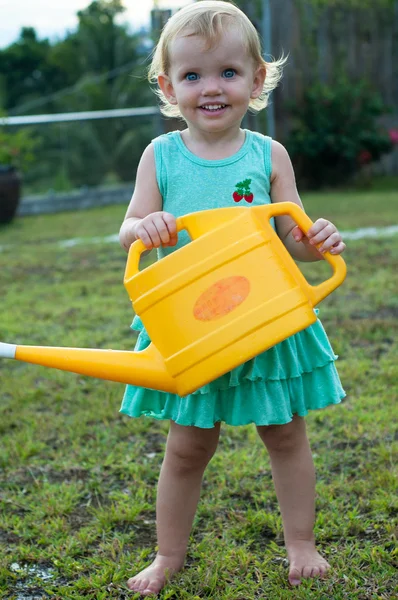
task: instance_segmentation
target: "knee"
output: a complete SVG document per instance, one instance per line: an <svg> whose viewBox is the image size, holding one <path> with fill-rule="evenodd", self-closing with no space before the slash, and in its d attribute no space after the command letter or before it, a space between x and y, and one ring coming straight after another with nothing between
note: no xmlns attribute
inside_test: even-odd
<svg viewBox="0 0 398 600"><path fill-rule="evenodd" d="M270 453L284 453L288 454L295 451L306 437L304 420L298 417L294 417L293 421L285 425L276 425L260 427L257 428L261 439Z"/></svg>
<svg viewBox="0 0 398 600"><path fill-rule="evenodd" d="M181 473L188 472L195 470L205 469L215 452L215 447L197 442L193 442L184 444L172 443L174 442L167 444L166 453L166 459L172 462L173 466Z"/></svg>

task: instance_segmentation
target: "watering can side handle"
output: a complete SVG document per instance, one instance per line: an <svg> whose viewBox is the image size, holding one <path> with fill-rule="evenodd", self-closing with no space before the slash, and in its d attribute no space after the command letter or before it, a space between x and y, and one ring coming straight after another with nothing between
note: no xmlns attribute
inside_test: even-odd
<svg viewBox="0 0 398 600"><path fill-rule="evenodd" d="M132 277L139 273L139 264L141 256L144 252L148 250L141 240L137 238L131 245L129 250L124 279L124 283L128 282ZM186 229L192 238L198 237L198 233L194 230L195 221L197 218L197 213L192 213L187 215L181 216L176 219L177 232ZM215 211L213 210L209 210L207 211L203 211L199 214L209 213L209 215Z"/></svg>
<svg viewBox="0 0 398 600"><path fill-rule="evenodd" d="M147 250L147 249L141 240L138 239L132 243L129 249L125 272L124 277L124 283L128 282L131 278L139 272L139 265L141 254Z"/></svg>
<svg viewBox="0 0 398 600"><path fill-rule="evenodd" d="M307 293L312 300L314 307L344 281L346 274L346 264L341 256L336 256L326 252L323 256L327 262L331 265L333 272L332 276L320 284L315 286L306 282ZM267 206L270 216L289 214L294 220L300 228L305 233L311 228L313 222L299 205L291 202L282 202L273 204Z"/></svg>

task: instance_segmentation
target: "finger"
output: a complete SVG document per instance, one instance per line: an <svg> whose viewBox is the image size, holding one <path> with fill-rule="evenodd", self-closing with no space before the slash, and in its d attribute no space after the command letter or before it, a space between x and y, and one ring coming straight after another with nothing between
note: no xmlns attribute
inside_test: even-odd
<svg viewBox="0 0 398 600"><path fill-rule="evenodd" d="M170 237L170 242L169 240L168 246L174 246L176 245L178 241L178 236L176 235L174 235Z"/></svg>
<svg viewBox="0 0 398 600"><path fill-rule="evenodd" d="M135 234L137 239L140 239L147 249L151 249L153 248L153 244L150 236L145 228L141 226L141 227L137 228Z"/></svg>
<svg viewBox="0 0 398 600"><path fill-rule="evenodd" d="M346 245L345 243L341 241L336 245L331 248L330 253L334 255L338 255L342 253L346 249Z"/></svg>
<svg viewBox="0 0 398 600"><path fill-rule="evenodd" d="M148 234L152 242L153 247L158 248L161 244L161 240L157 229L154 223L150 222L151 223L147 223L145 227Z"/></svg>
<svg viewBox="0 0 398 600"><path fill-rule="evenodd" d="M300 242L303 238L305 235L303 231L297 226L295 226L292 231L292 235L294 239L296 242Z"/></svg>
<svg viewBox="0 0 398 600"><path fill-rule="evenodd" d="M164 212L166 213L163 213L163 218L166 225L167 226L170 238L168 244L166 245L170 246L174 246L177 244L178 240L177 222L175 217L172 214Z"/></svg>
<svg viewBox="0 0 398 600"><path fill-rule="evenodd" d="M310 243L314 245L316 245L324 241L334 234L335 232L336 234L336 229L332 224L328 224L320 231L314 236L310 239Z"/></svg>
<svg viewBox="0 0 398 600"><path fill-rule="evenodd" d="M328 225L331 224L326 219L320 218L322 219L319 219L313 224L309 230L306 235L309 239L311 239L316 235L323 229Z"/></svg>
<svg viewBox="0 0 398 600"><path fill-rule="evenodd" d="M162 218L156 218L158 219L154 220L154 225L156 229L161 242L164 245L168 244L170 237L169 231L166 224Z"/></svg>
<svg viewBox="0 0 398 600"><path fill-rule="evenodd" d="M173 214L168 213L164 212L166 213L163 213L163 219L168 229L171 238L172 237L177 235L177 224L176 219Z"/></svg>
<svg viewBox="0 0 398 600"><path fill-rule="evenodd" d="M323 253L326 251L330 250L332 247L337 245L341 240L341 235L337 232L335 232L330 235L318 249L319 251Z"/></svg>

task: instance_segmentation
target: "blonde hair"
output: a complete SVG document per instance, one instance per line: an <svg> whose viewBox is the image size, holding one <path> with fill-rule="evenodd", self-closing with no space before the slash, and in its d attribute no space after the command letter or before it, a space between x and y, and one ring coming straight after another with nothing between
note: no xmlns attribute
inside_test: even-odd
<svg viewBox="0 0 398 600"><path fill-rule="evenodd" d="M166 23L154 52L148 75L150 83L157 84L158 75L162 73L169 74L170 60L169 50L171 42L186 30L188 36L197 35L204 39L209 49L218 43L224 31L229 27L236 27L241 31L243 40L257 68L263 65L266 69L266 76L262 92L259 97L250 101L249 109L254 112L258 112L267 106L270 93L276 88L282 76L282 69L286 61L283 55L280 59L267 63L262 56L259 36L254 26L245 14L232 3L219 0L203 0L186 6L173 15ZM161 90L157 86L156 93L160 97L161 111L165 116L174 117L182 117L178 106L170 104Z"/></svg>

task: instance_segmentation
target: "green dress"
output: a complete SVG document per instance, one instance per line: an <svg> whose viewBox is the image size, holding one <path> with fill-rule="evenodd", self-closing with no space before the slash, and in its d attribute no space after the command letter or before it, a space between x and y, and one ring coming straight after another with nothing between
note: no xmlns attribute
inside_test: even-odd
<svg viewBox="0 0 398 600"><path fill-rule="evenodd" d="M232 425L245 425L251 423L258 425L283 424L290 422L294 413L304 417L308 411L339 403L345 395L334 363L337 358L332 349L321 322L317 320L314 324L280 343L187 396L183 397L174 394L127 385L120 411L132 417L148 416L157 419L170 419L181 425L211 428L219 421ZM260 134L246 130L245 142L238 152L232 156L222 160L205 160L194 155L185 146L179 130L153 139L157 180L163 200L163 209L177 217L192 212L235 205L248 207L270 203L271 139ZM139 333L135 349L140 352L151 343L140 318L136 316L131 327ZM182 231L176 247L158 249L159 259L189 242L187 234Z"/></svg>

